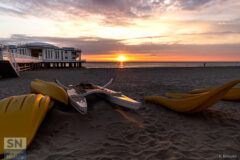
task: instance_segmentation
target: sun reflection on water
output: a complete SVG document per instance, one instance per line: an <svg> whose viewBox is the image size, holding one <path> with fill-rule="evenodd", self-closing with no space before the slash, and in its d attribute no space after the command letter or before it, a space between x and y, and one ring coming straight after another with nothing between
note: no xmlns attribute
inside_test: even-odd
<svg viewBox="0 0 240 160"><path fill-rule="evenodd" d="M120 68L124 68L124 62L119 62L119 66Z"/></svg>

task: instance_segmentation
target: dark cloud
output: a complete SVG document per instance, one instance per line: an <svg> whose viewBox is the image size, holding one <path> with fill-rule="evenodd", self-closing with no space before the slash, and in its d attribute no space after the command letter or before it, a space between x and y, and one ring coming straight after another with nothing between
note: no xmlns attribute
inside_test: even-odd
<svg viewBox="0 0 240 160"><path fill-rule="evenodd" d="M213 5L221 2L224 0L169 0L168 4L165 0L27 0L1 0L0 4L4 4L10 6L15 9L0 8L0 12L7 14L13 14L21 16L27 16L46 17L53 18L58 20L75 19L83 18L85 16L89 16L89 14L93 14L105 16L103 21L107 23L105 24L115 23L118 21L124 22L129 22L129 19L147 17L151 15L156 12L164 12L168 6L172 5L177 7L178 9L191 10L197 9L204 6ZM122 23L117 23L119 25Z"/></svg>
<svg viewBox="0 0 240 160"><path fill-rule="evenodd" d="M217 3L218 2L219 4L218 0L179 0L178 2L180 3L178 4L182 9L187 10L194 10L204 6L213 5Z"/></svg>
<svg viewBox="0 0 240 160"><path fill-rule="evenodd" d="M7 13L13 15L23 15L25 14L21 12L16 10L2 7L0 7L0 12L5 13Z"/></svg>
<svg viewBox="0 0 240 160"><path fill-rule="evenodd" d="M119 40L109 39L105 39L94 37L85 37L71 38L49 37L32 37L25 35L12 35L10 38L0 39L0 42L3 42L5 44L14 44L21 42L21 44L25 43L34 42L46 42L54 44L62 47L67 46L71 47L80 48L83 52L83 54L88 55L102 55L111 54L120 51L124 51L128 53L135 54L146 54L158 56L167 56L165 55L173 56L177 55L178 56L188 56L192 57L196 56L197 57L201 56L205 58L210 57L226 57L226 55L233 58L240 58L239 52L240 48L240 44L210 45L194 45L174 44L170 45L164 44L157 44L147 43L139 45L125 45Z"/></svg>
<svg viewBox="0 0 240 160"><path fill-rule="evenodd" d="M54 44L61 47L73 47L82 49L85 54L109 54L113 51L115 51L121 48L123 48L123 44L121 44L119 40L105 39L94 37L83 37L73 38L53 37L36 37L24 35L13 35L9 38L4 38L0 39L0 41L4 44L21 44L33 42L46 42Z"/></svg>

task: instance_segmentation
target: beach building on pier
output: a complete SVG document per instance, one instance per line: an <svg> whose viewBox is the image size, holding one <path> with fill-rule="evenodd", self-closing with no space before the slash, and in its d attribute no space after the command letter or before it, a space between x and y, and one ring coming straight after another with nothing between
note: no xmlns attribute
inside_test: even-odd
<svg viewBox="0 0 240 160"><path fill-rule="evenodd" d="M33 43L29 43L22 45L7 45L0 47L1 51L0 52L0 63L1 67L0 70L0 74L4 73L5 74L11 71L11 65L14 71L15 73L28 70L30 70L45 68L75 68L83 66L81 64L85 62L86 61L81 59L81 51L80 49L76 49L72 47L58 47L48 43L37 42ZM6 69L6 64L9 64L8 69Z"/></svg>
<svg viewBox="0 0 240 160"><path fill-rule="evenodd" d="M11 52L15 59L18 64L22 67L22 66L26 66L27 63L37 63L42 67L47 68L54 67L58 68L69 67L81 67L81 63L85 62L81 60L81 51L80 49L76 49L72 47L65 47L61 48L51 44L47 43L37 42L33 42L35 43L29 43L22 45L17 46L15 45L9 45L8 47L10 52Z"/></svg>
<svg viewBox="0 0 240 160"><path fill-rule="evenodd" d="M61 48L48 43L45 43L38 42L34 43L30 43L23 45L18 46L12 45L10 45L8 46L10 51L14 56L16 58L21 58L29 56L29 57L37 59L44 62L70 62L81 61L81 51L82 50L69 47L65 47Z"/></svg>

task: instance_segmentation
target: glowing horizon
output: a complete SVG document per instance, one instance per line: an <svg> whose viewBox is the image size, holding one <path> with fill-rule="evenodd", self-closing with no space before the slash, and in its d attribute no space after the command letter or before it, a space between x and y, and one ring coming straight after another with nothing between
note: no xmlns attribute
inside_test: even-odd
<svg viewBox="0 0 240 160"><path fill-rule="evenodd" d="M121 62L178 62L176 61L183 62L225 62L235 62L239 61L240 63L240 57L237 61L235 57L225 57L224 61L222 58L223 57L211 57L197 56L199 57L193 56L192 57L186 56L187 57L181 56L174 56L168 57L170 56L162 57L152 56L148 54L132 54L116 55L112 55L106 54L108 55L97 55L99 56L93 55L84 55L83 54L82 59L89 61L87 62L120 62L119 57L120 56L124 56L125 58L126 59Z"/></svg>

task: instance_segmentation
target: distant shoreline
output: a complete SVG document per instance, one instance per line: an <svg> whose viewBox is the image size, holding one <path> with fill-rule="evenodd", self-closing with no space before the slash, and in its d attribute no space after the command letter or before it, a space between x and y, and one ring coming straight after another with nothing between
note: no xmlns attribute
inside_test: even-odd
<svg viewBox="0 0 240 160"><path fill-rule="evenodd" d="M173 67L236 67L240 66L240 62L87 62L82 65L82 66L88 68L156 68L161 67L159 68L166 67L166 68Z"/></svg>
<svg viewBox="0 0 240 160"><path fill-rule="evenodd" d="M240 61L126 61L123 63L240 63ZM119 63L121 62L115 61L86 61L86 63Z"/></svg>

